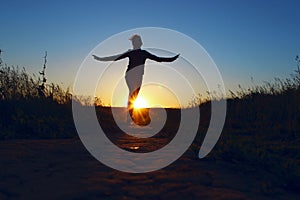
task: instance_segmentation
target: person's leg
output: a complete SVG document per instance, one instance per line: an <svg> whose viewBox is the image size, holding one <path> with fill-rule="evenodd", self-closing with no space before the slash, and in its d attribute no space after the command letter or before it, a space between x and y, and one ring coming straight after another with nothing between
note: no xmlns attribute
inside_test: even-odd
<svg viewBox="0 0 300 200"><path fill-rule="evenodd" d="M143 75L138 75L131 72L131 73L126 74L125 79L129 90L128 99L128 110L131 117L133 120L133 115L134 105L133 107L134 102L137 98L142 84Z"/></svg>
<svg viewBox="0 0 300 200"><path fill-rule="evenodd" d="M143 75L143 68L136 68L127 72L125 77L127 85L129 90L128 101L128 111L131 118L135 124L144 126L149 124L151 121L149 114L149 109L147 108L135 110L138 112L135 112L134 105L134 103L138 97L138 95L142 85Z"/></svg>
<svg viewBox="0 0 300 200"><path fill-rule="evenodd" d="M132 117L134 108L134 105L133 105L138 96L138 94L140 90L140 88L137 88L137 89L133 91L129 91L128 104L128 110L131 117Z"/></svg>

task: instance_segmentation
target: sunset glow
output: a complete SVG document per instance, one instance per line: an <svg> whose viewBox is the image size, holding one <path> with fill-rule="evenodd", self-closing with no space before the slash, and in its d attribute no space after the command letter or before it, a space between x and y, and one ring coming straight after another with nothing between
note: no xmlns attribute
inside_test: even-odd
<svg viewBox="0 0 300 200"><path fill-rule="evenodd" d="M139 96L135 101L134 104L134 108L138 108L136 109L143 108L148 108L149 106L148 102L142 97Z"/></svg>

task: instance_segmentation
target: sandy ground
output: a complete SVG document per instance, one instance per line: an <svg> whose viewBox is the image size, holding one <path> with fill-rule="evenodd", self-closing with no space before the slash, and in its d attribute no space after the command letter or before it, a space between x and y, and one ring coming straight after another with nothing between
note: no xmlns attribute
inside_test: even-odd
<svg viewBox="0 0 300 200"><path fill-rule="evenodd" d="M243 166L237 163L229 163L218 161L211 161L203 159L198 159L196 153L189 150L178 160L174 163L163 169L153 172L141 174L131 174L117 171L102 164L89 154L79 139L64 139L60 140L32 140L0 141L0 199L114 199L226 199L230 200L241 199L296 199L298 195L284 190L280 187L268 186L268 180L277 179L266 171L249 166ZM123 138L120 145L126 146L126 143L131 142Z"/></svg>

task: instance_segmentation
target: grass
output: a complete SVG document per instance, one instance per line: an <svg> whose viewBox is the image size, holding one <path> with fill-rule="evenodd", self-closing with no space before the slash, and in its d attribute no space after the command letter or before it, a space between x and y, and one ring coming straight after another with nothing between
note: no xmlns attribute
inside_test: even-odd
<svg viewBox="0 0 300 200"><path fill-rule="evenodd" d="M5 65L0 67L0 130L0 139L19 139L58 138L75 137L76 135L71 112L71 96L68 90L64 91L59 85L52 84L46 85L44 92L45 96L40 96L38 90L41 80L28 74L24 68L21 70L17 68Z"/></svg>
<svg viewBox="0 0 300 200"><path fill-rule="evenodd" d="M244 89L240 87L240 90L236 92L231 92L231 97L227 99L227 113L225 125L220 139L214 149L208 157L208 159L217 160L222 160L237 164L242 163L253 167L253 169L262 168L272 173L278 180L269 180L268 187L278 184L287 189L295 191L300 191L300 108L300 72L299 67L290 77L284 80L276 79L261 86L253 86L252 88ZM200 123L200 127L207 127L210 115L208 113L210 106L210 101L200 105L200 109L204 109L202 117L204 122ZM199 146L202 140L201 133L199 133L194 146Z"/></svg>

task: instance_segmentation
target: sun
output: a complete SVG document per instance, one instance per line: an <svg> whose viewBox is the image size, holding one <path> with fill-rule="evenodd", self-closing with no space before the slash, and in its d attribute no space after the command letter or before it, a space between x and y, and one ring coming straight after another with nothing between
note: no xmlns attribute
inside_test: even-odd
<svg viewBox="0 0 300 200"><path fill-rule="evenodd" d="M142 97L138 97L135 101L133 105L134 107L135 108L140 109L141 108L145 108L149 107L148 102Z"/></svg>

